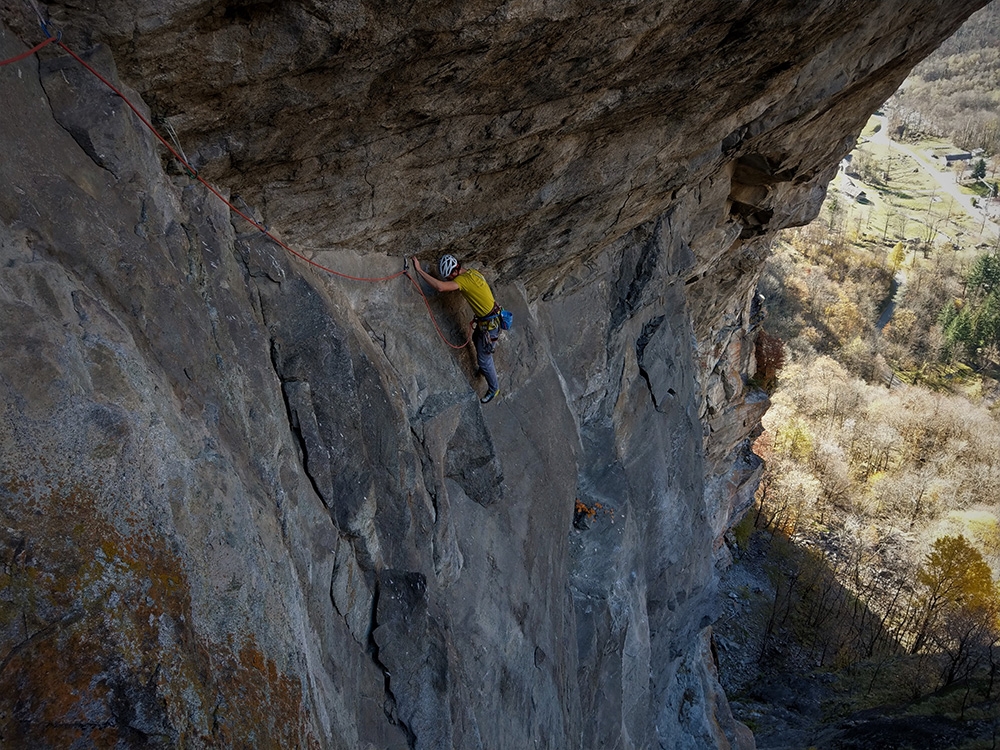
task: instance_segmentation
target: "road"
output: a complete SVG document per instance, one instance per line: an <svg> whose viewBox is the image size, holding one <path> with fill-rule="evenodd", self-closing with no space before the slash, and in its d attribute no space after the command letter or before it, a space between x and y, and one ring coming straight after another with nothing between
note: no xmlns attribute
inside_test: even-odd
<svg viewBox="0 0 1000 750"><path fill-rule="evenodd" d="M889 323L895 311L897 297L901 288L906 284L906 275L904 270L901 269L896 271L890 286L890 293L884 310L882 311L876 324L876 330L881 331Z"/></svg>
<svg viewBox="0 0 1000 750"><path fill-rule="evenodd" d="M971 217L980 222L984 222L984 232L988 228L1000 239L1000 225L988 218L983 210L972 205L973 197L963 192L955 181L952 172L939 170L926 156L908 145L895 141L888 136L888 126L887 119L882 116L876 116L880 126L877 132L873 133L869 140L875 143L881 143L912 158L923 170L937 182L943 192L952 197L966 212Z"/></svg>

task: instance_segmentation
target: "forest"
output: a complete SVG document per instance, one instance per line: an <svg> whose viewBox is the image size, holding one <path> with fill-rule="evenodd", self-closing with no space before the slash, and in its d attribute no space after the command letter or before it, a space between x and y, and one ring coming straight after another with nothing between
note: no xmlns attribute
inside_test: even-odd
<svg viewBox="0 0 1000 750"><path fill-rule="evenodd" d="M1000 231L990 213L989 175L935 163L934 152L975 148L994 174L1000 139L1000 2L993 2L919 68L869 124L813 224L784 233L775 243L758 286L768 312L757 342L755 385L767 390L772 401L754 450L766 464L753 506L728 538L735 562L725 584L725 607L715 630L721 675L737 716L755 731L759 747L1000 747L1000 319ZM757 658L752 667L737 663L749 653Z"/></svg>
<svg viewBox="0 0 1000 750"><path fill-rule="evenodd" d="M931 132L946 137L963 149L982 149L994 154L1000 151L1000 49L996 46L1000 35L1000 5L993 1L974 16L974 22L966 23L931 56L919 65L888 104L894 112L893 126L917 132Z"/></svg>

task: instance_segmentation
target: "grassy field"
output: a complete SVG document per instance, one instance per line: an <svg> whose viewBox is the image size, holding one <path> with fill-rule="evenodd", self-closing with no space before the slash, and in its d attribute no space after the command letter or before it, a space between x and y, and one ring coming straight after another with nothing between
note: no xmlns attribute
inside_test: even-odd
<svg viewBox="0 0 1000 750"><path fill-rule="evenodd" d="M907 263L930 261L941 262L945 256L952 263L963 265L996 242L989 229L984 230L982 219L970 215L959 201L955 200L928 171L928 167L943 175L946 181L951 181L950 168L940 166L938 161L922 156L930 152L945 153L957 150L945 141L928 138L900 148L880 136L881 119L873 116L864 130L853 155L854 163L865 160L876 167L880 179L866 182L859 177L848 178L842 174L832 181L821 219L827 222L831 230L844 231L855 244L873 249L881 246L887 254L899 240L908 243ZM848 193L846 179L850 179L865 192L865 199L859 202ZM919 242L930 251L914 259L913 248ZM961 192L970 196L980 196L974 189L960 187Z"/></svg>

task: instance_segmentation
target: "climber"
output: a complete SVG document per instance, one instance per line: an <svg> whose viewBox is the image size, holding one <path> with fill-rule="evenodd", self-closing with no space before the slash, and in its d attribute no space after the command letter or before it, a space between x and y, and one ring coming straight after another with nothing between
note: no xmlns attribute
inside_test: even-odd
<svg viewBox="0 0 1000 750"><path fill-rule="evenodd" d="M422 268L418 259L414 256L413 263L420 276L439 292L460 291L471 306L475 315L475 327L473 335L479 370L478 374L485 376L489 390L480 400L482 404L490 403L499 393L499 383L493 359L493 355L500 332L500 309L488 284L480 272L472 269L463 270L454 255L446 254L439 260L439 272L441 279L436 278Z"/></svg>

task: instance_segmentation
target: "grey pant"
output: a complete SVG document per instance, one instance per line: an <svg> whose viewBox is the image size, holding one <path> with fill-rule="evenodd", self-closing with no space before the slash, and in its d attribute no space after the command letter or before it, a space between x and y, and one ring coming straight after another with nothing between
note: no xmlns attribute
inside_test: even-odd
<svg viewBox="0 0 1000 750"><path fill-rule="evenodd" d="M494 362L493 355L499 335L499 327L489 330L484 330L477 326L473 335L473 340L476 350L478 367L486 378L490 391L498 390L499 384Z"/></svg>

